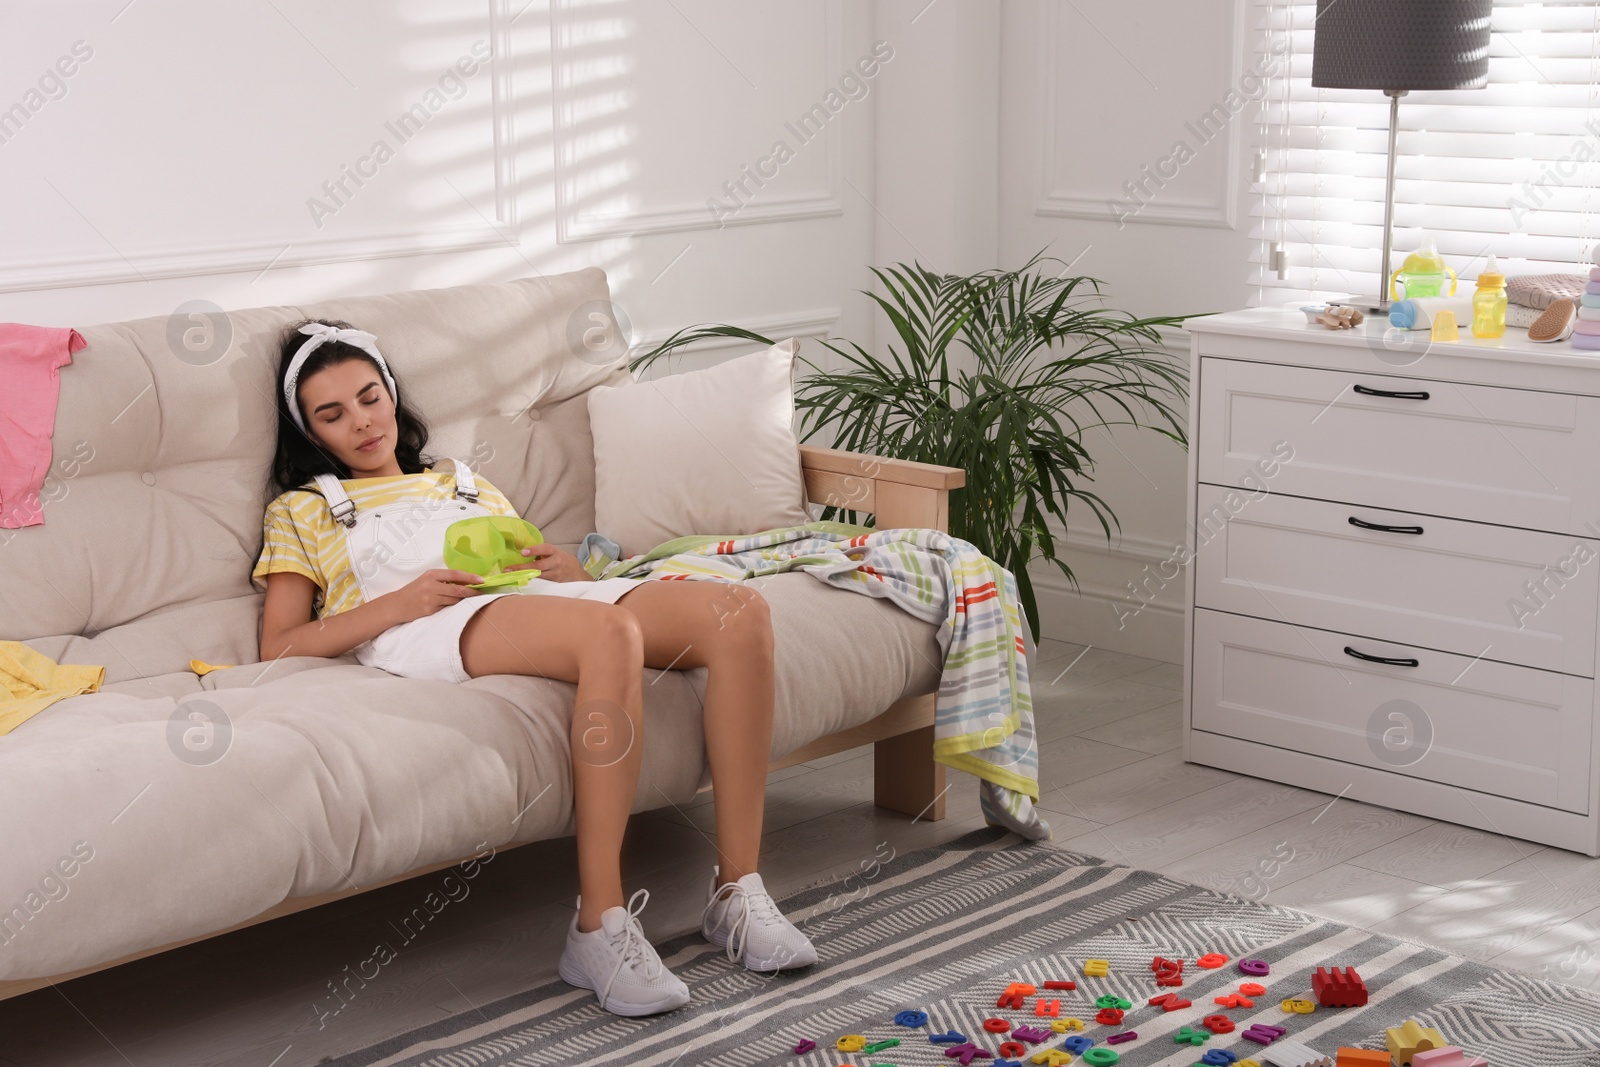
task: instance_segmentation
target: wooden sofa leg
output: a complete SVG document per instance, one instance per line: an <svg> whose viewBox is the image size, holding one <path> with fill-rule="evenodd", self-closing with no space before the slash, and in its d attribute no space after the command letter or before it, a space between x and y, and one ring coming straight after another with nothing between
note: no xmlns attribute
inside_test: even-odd
<svg viewBox="0 0 1600 1067"><path fill-rule="evenodd" d="M938 821L945 819L945 767L933 760L934 726L927 726L876 742L874 747L875 805L923 820Z"/></svg>

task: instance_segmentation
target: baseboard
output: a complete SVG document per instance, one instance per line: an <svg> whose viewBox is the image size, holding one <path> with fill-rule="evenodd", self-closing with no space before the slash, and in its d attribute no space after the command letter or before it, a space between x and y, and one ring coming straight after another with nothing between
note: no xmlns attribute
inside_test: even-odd
<svg viewBox="0 0 1600 1067"><path fill-rule="evenodd" d="M1030 568L1037 600L1042 637L1173 663L1183 662L1184 613L1181 605L1159 596L1154 600L1136 598L1131 591L1100 580L1088 568L1073 566L1080 584L1077 590L1053 567L1047 572ZM1182 583L1174 579L1165 590L1174 598L1181 598ZM1143 563L1141 556L1125 555L1127 561Z"/></svg>

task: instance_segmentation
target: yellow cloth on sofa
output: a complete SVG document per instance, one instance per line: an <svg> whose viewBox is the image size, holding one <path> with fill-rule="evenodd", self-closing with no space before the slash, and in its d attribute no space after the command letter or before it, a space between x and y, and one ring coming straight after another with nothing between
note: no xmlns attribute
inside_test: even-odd
<svg viewBox="0 0 1600 1067"><path fill-rule="evenodd" d="M105 667L89 665L63 665L19 642L0 640L0 734L8 733L22 723L60 699L97 691L104 680Z"/></svg>

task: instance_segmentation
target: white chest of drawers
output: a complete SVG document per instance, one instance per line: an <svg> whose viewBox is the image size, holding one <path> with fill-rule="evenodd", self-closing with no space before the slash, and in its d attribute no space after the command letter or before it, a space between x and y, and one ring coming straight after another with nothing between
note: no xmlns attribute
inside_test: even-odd
<svg viewBox="0 0 1600 1067"><path fill-rule="evenodd" d="M1184 755L1187 760L1600 856L1600 736L1594 699L1600 583L1600 361L1565 344L1534 345L1515 329L1504 338L1428 346L1420 336L1398 346L1376 326L1345 333L1308 325L1296 310L1258 309L1192 320Z"/></svg>

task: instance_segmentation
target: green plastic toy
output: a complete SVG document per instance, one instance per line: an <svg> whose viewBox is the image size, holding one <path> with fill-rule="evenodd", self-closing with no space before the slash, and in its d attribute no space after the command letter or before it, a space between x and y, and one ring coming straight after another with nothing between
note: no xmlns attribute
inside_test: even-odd
<svg viewBox="0 0 1600 1067"><path fill-rule="evenodd" d="M544 543L542 535L535 526L519 517L492 515L467 518L453 523L447 528L443 554L445 567L485 576L485 581L470 587L477 589L487 589L524 584L541 573L537 567L506 572L505 567L528 562L528 557L521 556L521 549Z"/></svg>

